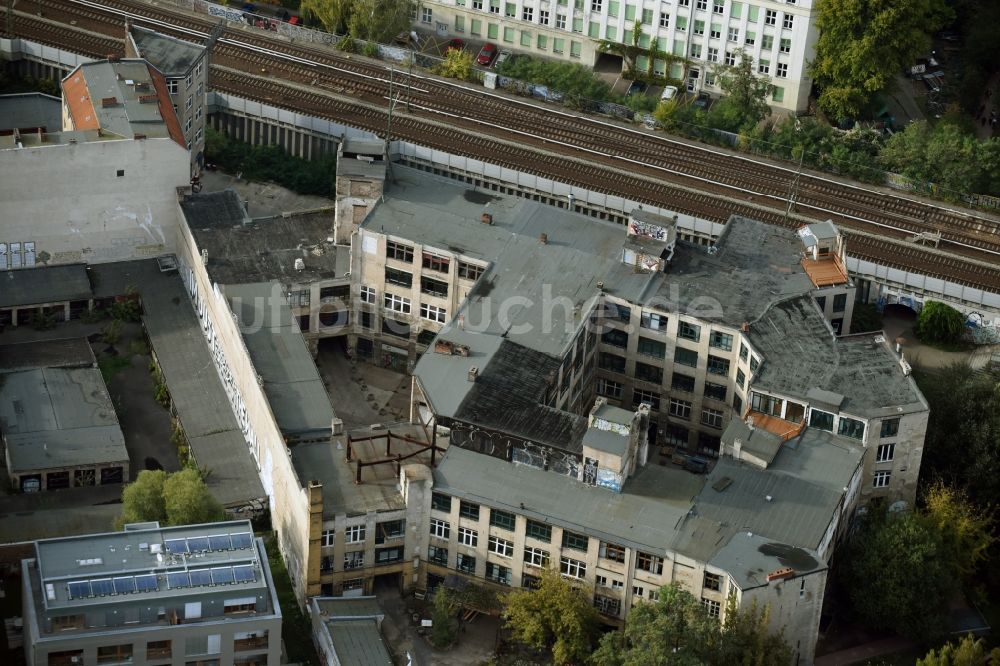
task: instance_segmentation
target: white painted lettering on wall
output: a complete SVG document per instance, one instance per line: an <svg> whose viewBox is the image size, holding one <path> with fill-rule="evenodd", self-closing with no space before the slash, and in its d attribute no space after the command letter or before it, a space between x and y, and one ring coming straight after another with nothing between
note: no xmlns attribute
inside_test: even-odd
<svg viewBox="0 0 1000 666"><path fill-rule="evenodd" d="M611 422L605 419L595 418L593 421L592 425L595 429L614 432L620 435L629 436L630 432L630 425Z"/></svg>
<svg viewBox="0 0 1000 666"><path fill-rule="evenodd" d="M251 454L259 468L259 441L251 423L245 402L237 386L224 351L208 312L208 308L205 298L217 297L203 295L199 288L193 271L184 265L182 275L199 320L217 370Z"/></svg>

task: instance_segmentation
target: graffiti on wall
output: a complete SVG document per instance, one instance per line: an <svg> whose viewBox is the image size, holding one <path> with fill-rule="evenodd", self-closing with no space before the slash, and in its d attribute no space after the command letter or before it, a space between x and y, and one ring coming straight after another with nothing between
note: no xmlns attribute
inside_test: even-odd
<svg viewBox="0 0 1000 666"><path fill-rule="evenodd" d="M609 431L624 436L629 436L631 431L630 426L627 424L616 423L600 418L595 418L590 426L598 430Z"/></svg>
<svg viewBox="0 0 1000 666"><path fill-rule="evenodd" d="M668 238L667 228L660 226L635 220L630 220L628 227L628 231L629 235L633 235L647 237L655 240L666 241Z"/></svg>
<svg viewBox="0 0 1000 666"><path fill-rule="evenodd" d="M259 440L251 422L246 404L239 390L223 347L210 316L207 299L217 296L202 294L192 269L184 265L182 272L184 282L199 320L218 374L222 382L235 416L252 456L259 467Z"/></svg>

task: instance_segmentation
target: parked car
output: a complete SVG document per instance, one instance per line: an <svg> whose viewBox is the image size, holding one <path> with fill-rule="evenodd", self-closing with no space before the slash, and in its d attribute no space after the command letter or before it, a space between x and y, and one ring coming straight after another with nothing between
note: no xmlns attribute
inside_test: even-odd
<svg viewBox="0 0 1000 666"><path fill-rule="evenodd" d="M501 50L497 56L493 64L493 68L497 68L512 57L512 53L508 50Z"/></svg>
<svg viewBox="0 0 1000 666"><path fill-rule="evenodd" d="M477 64L481 66L488 67L497 53L497 48L495 44L489 43L485 43L481 49L477 57Z"/></svg>
<svg viewBox="0 0 1000 666"><path fill-rule="evenodd" d="M445 53L446 53L452 50L463 51L465 48L465 44L464 40L457 38L452 38L448 43L445 49Z"/></svg>
<svg viewBox="0 0 1000 666"><path fill-rule="evenodd" d="M302 19L298 16L292 16L288 19L289 24L299 26L303 25Z"/></svg>
<svg viewBox="0 0 1000 666"><path fill-rule="evenodd" d="M646 83L639 81L634 81L629 87L626 93L626 96L636 95L645 93L648 87Z"/></svg>
<svg viewBox="0 0 1000 666"><path fill-rule="evenodd" d="M677 93L679 92L677 87L672 85L665 86L660 98L662 102L663 101L668 101L676 97Z"/></svg>
<svg viewBox="0 0 1000 666"><path fill-rule="evenodd" d="M705 92L699 92L697 98L693 103L693 106L700 109L707 110L711 103L711 98L709 94Z"/></svg>

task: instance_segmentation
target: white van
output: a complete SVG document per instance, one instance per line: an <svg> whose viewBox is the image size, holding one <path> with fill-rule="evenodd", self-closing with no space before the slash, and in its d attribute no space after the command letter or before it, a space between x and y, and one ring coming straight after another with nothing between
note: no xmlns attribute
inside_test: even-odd
<svg viewBox="0 0 1000 666"><path fill-rule="evenodd" d="M660 100L663 101L668 101L672 99L676 96L678 92L678 87L671 85L666 85L661 95Z"/></svg>

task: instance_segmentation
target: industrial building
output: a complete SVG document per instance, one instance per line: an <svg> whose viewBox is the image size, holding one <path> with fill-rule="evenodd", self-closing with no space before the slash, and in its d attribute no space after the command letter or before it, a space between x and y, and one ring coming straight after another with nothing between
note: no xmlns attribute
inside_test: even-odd
<svg viewBox="0 0 1000 666"><path fill-rule="evenodd" d="M127 483L130 477L129 457L113 404L87 339L74 339L51 342L21 343L0 346L0 435L10 483L15 492L50 491L76 487Z"/></svg>
<svg viewBox="0 0 1000 666"><path fill-rule="evenodd" d="M576 0L572 5L563 0L557 3L536 3L532 0L478 0L451 2L444 0L424 2L413 18L413 26L442 38L458 37L476 42L495 42L499 47L540 57L575 62L591 68L602 61L624 68L621 52L611 50L603 55L599 49L601 39L636 49L635 69L681 81L689 92L721 93L716 67L736 64L739 49L751 56L756 74L769 77L774 87L768 103L778 108L805 112L811 84L806 65L814 57L817 34L813 0L759 0L750 3L733 0L677 0L655 4L614 0Z"/></svg>
<svg viewBox="0 0 1000 666"><path fill-rule="evenodd" d="M143 60L122 59L90 62L77 67L63 81L62 126L15 128L0 138L0 201L17 215L6 215L0 235L0 271L70 263L97 263L154 257L175 252L177 189L190 183L189 154L163 75ZM0 117L5 116L4 101L0 99Z"/></svg>
<svg viewBox="0 0 1000 666"><path fill-rule="evenodd" d="M281 654L281 612L262 539L255 538L249 521L228 522L161 528L156 522L127 525L119 532L36 541L34 557L22 561L24 645L27 666L121 663L142 664L278 666Z"/></svg>

